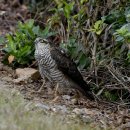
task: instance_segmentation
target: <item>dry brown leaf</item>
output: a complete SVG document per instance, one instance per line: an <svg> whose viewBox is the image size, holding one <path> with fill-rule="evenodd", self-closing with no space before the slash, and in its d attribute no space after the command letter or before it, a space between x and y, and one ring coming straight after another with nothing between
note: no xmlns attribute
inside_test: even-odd
<svg viewBox="0 0 130 130"><path fill-rule="evenodd" d="M9 65L10 64L13 62L15 57L12 55L11 54L8 58Z"/></svg>

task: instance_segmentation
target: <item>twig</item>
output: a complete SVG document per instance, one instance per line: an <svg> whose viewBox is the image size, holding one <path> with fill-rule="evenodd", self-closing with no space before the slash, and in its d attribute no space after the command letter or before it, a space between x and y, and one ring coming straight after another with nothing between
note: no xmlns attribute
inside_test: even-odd
<svg viewBox="0 0 130 130"><path fill-rule="evenodd" d="M96 57L97 43L97 38L95 34L96 33L92 33L92 34L94 41L94 45L92 51L92 57L94 69L94 71L96 78L96 84L98 84L97 73L97 68Z"/></svg>
<svg viewBox="0 0 130 130"><path fill-rule="evenodd" d="M121 84L122 84L122 86L130 92L130 88L129 88L121 81L122 80L117 77L119 76L116 76L116 74L115 70L112 70L112 68L108 66L107 67L109 71L116 80Z"/></svg>
<svg viewBox="0 0 130 130"><path fill-rule="evenodd" d="M105 29L105 32L103 42L103 46L105 49L106 45L106 44L108 36L108 31L110 30L114 23L112 24L108 27Z"/></svg>
<svg viewBox="0 0 130 130"><path fill-rule="evenodd" d="M36 61L34 62L30 65L28 66L29 68L36 64L37 62Z"/></svg>

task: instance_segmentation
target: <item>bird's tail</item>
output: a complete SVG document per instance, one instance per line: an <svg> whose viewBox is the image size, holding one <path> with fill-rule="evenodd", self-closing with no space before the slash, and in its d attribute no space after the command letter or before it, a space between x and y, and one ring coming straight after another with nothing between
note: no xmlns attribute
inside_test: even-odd
<svg viewBox="0 0 130 130"><path fill-rule="evenodd" d="M79 85L83 94L88 98L91 100L94 100L94 94L93 96L92 92L90 88L90 85L88 84L83 80L79 82L81 83Z"/></svg>

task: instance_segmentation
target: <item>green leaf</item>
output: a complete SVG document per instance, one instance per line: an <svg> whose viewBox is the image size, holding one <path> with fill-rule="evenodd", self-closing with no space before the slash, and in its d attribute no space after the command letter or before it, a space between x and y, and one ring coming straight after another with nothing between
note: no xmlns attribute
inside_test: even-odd
<svg viewBox="0 0 130 130"><path fill-rule="evenodd" d="M108 91L105 92L105 96L108 100L112 101L116 101L117 97L117 95L115 94L113 94Z"/></svg>
<svg viewBox="0 0 130 130"><path fill-rule="evenodd" d="M64 1L65 7L63 8L64 10L64 14L67 19L71 18L70 17L70 14L73 9L74 2L68 3L68 4L65 2Z"/></svg>
<svg viewBox="0 0 130 130"><path fill-rule="evenodd" d="M99 30L101 25L102 25L103 21L102 23L102 20L100 20L96 21L96 23L94 25L94 29Z"/></svg>
<svg viewBox="0 0 130 130"><path fill-rule="evenodd" d="M16 49L16 42L14 45L13 36L9 35L7 35L8 42L7 47L11 48L10 49L15 51Z"/></svg>
<svg viewBox="0 0 130 130"><path fill-rule="evenodd" d="M129 31L125 28L121 28L115 31L120 35L123 36Z"/></svg>
<svg viewBox="0 0 130 130"><path fill-rule="evenodd" d="M50 28L50 26L48 24L43 31L40 31L42 32L38 35L44 38L46 38L49 32Z"/></svg>
<svg viewBox="0 0 130 130"><path fill-rule="evenodd" d="M34 34L38 35L39 34L39 30L40 30L39 26L34 27L36 26L34 26L32 30Z"/></svg>
<svg viewBox="0 0 130 130"><path fill-rule="evenodd" d="M0 45L3 45L3 42L4 44L6 39L4 37L0 36Z"/></svg>
<svg viewBox="0 0 130 130"><path fill-rule="evenodd" d="M24 57L30 54L31 53L30 49L31 51L31 46L25 46L21 48L20 49L18 52L18 57L20 57L24 56Z"/></svg>
<svg viewBox="0 0 130 130"><path fill-rule="evenodd" d="M80 4L82 5L84 3L89 1L87 0L80 0Z"/></svg>
<svg viewBox="0 0 130 130"><path fill-rule="evenodd" d="M26 22L26 25L30 28L32 28L34 24L34 20L32 19L30 19L30 20Z"/></svg>
<svg viewBox="0 0 130 130"><path fill-rule="evenodd" d="M125 39L123 37L119 36L117 37L116 37L115 41L117 42L121 42Z"/></svg>
<svg viewBox="0 0 130 130"><path fill-rule="evenodd" d="M79 60L79 66L82 70L86 65L86 61L87 62L86 56L82 53L82 54Z"/></svg>
<svg viewBox="0 0 130 130"><path fill-rule="evenodd" d="M127 37L130 37L130 32L128 32L128 33L123 36Z"/></svg>
<svg viewBox="0 0 130 130"><path fill-rule="evenodd" d="M102 32L102 30L99 30L95 32L97 33L95 34L100 35Z"/></svg>

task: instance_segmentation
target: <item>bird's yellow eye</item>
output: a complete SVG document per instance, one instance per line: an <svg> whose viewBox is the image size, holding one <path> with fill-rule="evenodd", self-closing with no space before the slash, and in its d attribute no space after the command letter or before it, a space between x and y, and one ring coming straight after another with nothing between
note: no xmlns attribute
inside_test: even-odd
<svg viewBox="0 0 130 130"><path fill-rule="evenodd" d="M34 42L37 43L42 42L42 39L40 38L36 38Z"/></svg>
<svg viewBox="0 0 130 130"><path fill-rule="evenodd" d="M37 40L34 41L35 44L43 43L44 44L48 44L49 43L47 39L44 39L39 37L35 39Z"/></svg>
<svg viewBox="0 0 130 130"><path fill-rule="evenodd" d="M42 38L43 42L48 43L48 40L47 39L43 39Z"/></svg>

